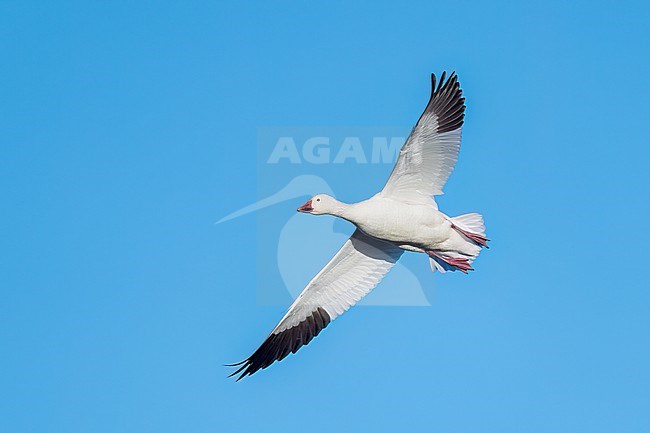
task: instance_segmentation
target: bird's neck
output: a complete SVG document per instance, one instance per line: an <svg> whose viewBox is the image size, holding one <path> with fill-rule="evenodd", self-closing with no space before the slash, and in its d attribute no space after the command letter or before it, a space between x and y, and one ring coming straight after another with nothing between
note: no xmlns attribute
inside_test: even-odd
<svg viewBox="0 0 650 433"><path fill-rule="evenodd" d="M352 204L347 204L336 200L334 205L329 213L334 216L345 219L353 223L354 211L353 213L354 205Z"/></svg>

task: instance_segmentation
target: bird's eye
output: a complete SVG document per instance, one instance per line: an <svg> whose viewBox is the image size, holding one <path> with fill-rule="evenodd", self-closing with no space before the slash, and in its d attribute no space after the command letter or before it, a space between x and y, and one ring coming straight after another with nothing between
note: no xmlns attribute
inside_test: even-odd
<svg viewBox="0 0 650 433"><path fill-rule="evenodd" d="M320 200L320 198L319 198L315 201L319 202Z"/></svg>

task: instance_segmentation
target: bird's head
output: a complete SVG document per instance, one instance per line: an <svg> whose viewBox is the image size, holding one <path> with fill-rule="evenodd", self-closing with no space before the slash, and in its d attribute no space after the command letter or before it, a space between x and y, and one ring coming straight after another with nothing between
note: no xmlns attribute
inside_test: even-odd
<svg viewBox="0 0 650 433"><path fill-rule="evenodd" d="M318 194L307 201L304 205L300 206L297 210L299 212L312 214L316 215L331 214L337 209L339 202L332 197L328 195L324 194Z"/></svg>

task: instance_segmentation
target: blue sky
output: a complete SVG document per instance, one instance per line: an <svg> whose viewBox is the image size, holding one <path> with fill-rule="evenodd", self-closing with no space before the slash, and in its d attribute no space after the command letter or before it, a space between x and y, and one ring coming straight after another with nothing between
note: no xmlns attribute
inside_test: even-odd
<svg viewBox="0 0 650 433"><path fill-rule="evenodd" d="M647 2L468 2L279 2L252 4L209 2L50 2L6 1L0 2L0 213L2 250L0 260L0 432L209 432L240 431L640 432L650 430L650 292L648 288L648 128L650 89L650 8ZM430 307L357 307L329 326L309 347L250 378L234 384L221 364L240 360L255 348L284 313L285 306L257 302L258 218L251 215L217 226L215 220L258 199L258 128L262 126L410 126L417 120L429 93L428 73L456 69L468 103L460 160L438 203L450 215L476 210L484 213L493 248L482 253L471 276L431 274L422 257L406 256L433 301ZM354 200L377 189L388 174L363 176L346 164L339 172L352 186L336 188L340 200ZM293 217L302 197L273 207Z"/></svg>

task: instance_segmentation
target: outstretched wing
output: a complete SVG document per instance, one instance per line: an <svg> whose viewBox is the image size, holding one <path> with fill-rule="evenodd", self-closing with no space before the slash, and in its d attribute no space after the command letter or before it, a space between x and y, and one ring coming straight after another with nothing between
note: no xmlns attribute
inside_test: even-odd
<svg viewBox="0 0 650 433"><path fill-rule="evenodd" d="M395 166L381 194L385 196L412 203L434 203L433 196L443 194L442 190L458 159L465 108L464 100L455 72L446 81L444 71L436 88L436 76L432 74L432 89L430 99L424 111L401 150Z"/></svg>
<svg viewBox="0 0 650 433"><path fill-rule="evenodd" d="M368 236L357 229L334 257L311 281L290 307L286 314L258 349L247 359L235 365L241 365L231 376L241 373L237 380L269 366L275 361L279 361L308 343L333 320L346 311L374 288L388 272L401 256L403 250L394 245Z"/></svg>

